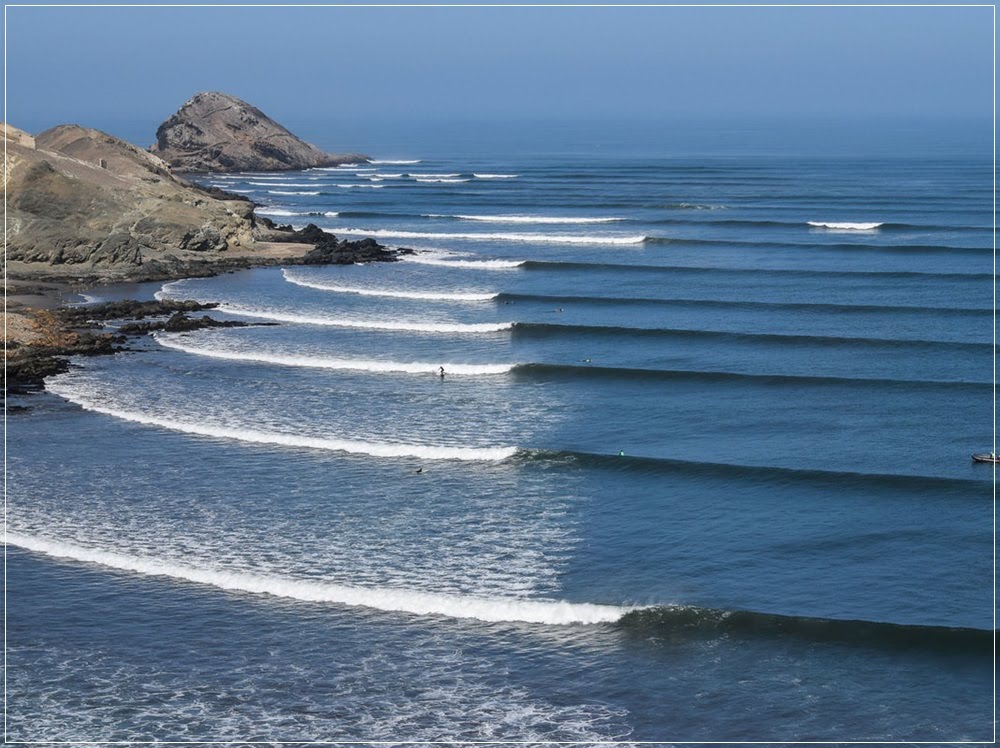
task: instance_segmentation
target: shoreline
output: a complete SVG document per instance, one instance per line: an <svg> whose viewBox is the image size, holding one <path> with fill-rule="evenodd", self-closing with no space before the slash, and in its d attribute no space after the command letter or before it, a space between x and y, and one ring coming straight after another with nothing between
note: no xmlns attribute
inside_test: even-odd
<svg viewBox="0 0 1000 748"><path fill-rule="evenodd" d="M88 274L63 273L61 267L47 264L24 271L25 263L8 263L4 299L4 401L10 396L24 396L45 390L45 377L69 370L71 356L111 355L129 350L128 339L147 335L157 330L179 331L216 327L258 326L275 323L220 321L206 315L196 318L189 314L214 309L217 305L191 301L132 298L87 303L87 291L138 286L265 268L301 265L340 265L398 261L400 256L413 253L409 248L387 248L373 240L343 241L311 224L304 229L292 230L290 238L307 240L258 243L265 251L233 253L226 257L200 258L194 263L182 261L170 268L130 277L111 272ZM129 321L116 332L103 332L107 321ZM28 406L6 404L9 412L28 410Z"/></svg>

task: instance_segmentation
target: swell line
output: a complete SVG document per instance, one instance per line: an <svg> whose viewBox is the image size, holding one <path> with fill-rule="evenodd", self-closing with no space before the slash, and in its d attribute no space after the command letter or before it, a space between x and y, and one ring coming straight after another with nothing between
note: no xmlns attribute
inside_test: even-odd
<svg viewBox="0 0 1000 748"><path fill-rule="evenodd" d="M511 330L513 323L508 322L490 323L435 323L401 322L389 320L349 319L288 313L279 311L250 309L226 304L219 304L217 311L235 315L298 324L308 324L363 329L372 329L434 333L485 333Z"/></svg>
<svg viewBox="0 0 1000 748"><path fill-rule="evenodd" d="M441 367L445 368L447 376L457 375L465 376L506 374L513 368L514 364L468 364L445 362L406 362L354 359L343 359L315 356L280 354L258 351L238 351L186 344L178 336L157 334L153 337L161 346L186 353L212 358L234 361L265 363L294 367L340 370L366 371L376 373L438 374Z"/></svg>
<svg viewBox="0 0 1000 748"><path fill-rule="evenodd" d="M208 424L204 422L188 422L109 407L92 401L65 385L57 378L47 383L47 389L86 410L131 422L199 436L238 441L246 443L360 454L376 457L410 457L439 460L496 461L507 459L517 453L516 447L454 447L352 440L333 437L316 437Z"/></svg>
<svg viewBox="0 0 1000 748"><path fill-rule="evenodd" d="M326 282L309 281L292 275L283 270L284 278L287 282L304 287L331 292L365 296L437 301L488 301L496 298L497 293L476 293L424 292L354 287Z"/></svg>
<svg viewBox="0 0 1000 748"><path fill-rule="evenodd" d="M535 363L513 365L512 370L515 375L545 379L591 379L664 380L668 381L689 380L701 382L715 381L724 382L752 382L777 385L793 384L850 386L867 385L904 389L923 388L945 388L952 392L958 389L974 390L991 387L991 383L983 382L936 380L913 380L889 378L850 377L811 375L766 374L703 370L685 370L653 369L565 364Z"/></svg>
<svg viewBox="0 0 1000 748"><path fill-rule="evenodd" d="M643 235L616 235L604 236L530 233L457 233L402 231L397 230L350 228L337 227L323 230L336 235L359 236L390 239L425 239L448 240L489 241L500 241L586 245L640 245L648 239Z"/></svg>
<svg viewBox="0 0 1000 748"><path fill-rule="evenodd" d="M916 279L981 280L992 279L992 273L952 273L909 271L859 271L745 268L677 265L623 264L593 262L526 260L518 262L519 266L529 270L611 270L629 272L659 272L673 274L733 274L774 275L805 278L814 277L829 277L852 278L867 277L893 279Z"/></svg>
<svg viewBox="0 0 1000 748"><path fill-rule="evenodd" d="M902 313L925 314L936 316L953 314L963 316L991 313L991 309L902 305L844 304L814 302L773 302L715 299L590 296L513 293L502 292L493 297L496 301L533 301L571 304L576 303L636 306L686 306L728 309L799 311L824 311L840 313Z"/></svg>
<svg viewBox="0 0 1000 748"><path fill-rule="evenodd" d="M983 480L891 473L868 473L761 465L735 464L650 456L601 454L571 450L538 450L519 450L517 459L530 463L535 461L609 470L691 475L697 477L725 477L734 481L754 479L772 482L869 488L875 485L923 493L930 489L949 492L966 497L989 497L991 477Z"/></svg>
<svg viewBox="0 0 1000 748"><path fill-rule="evenodd" d="M742 610L728 610L682 605L628 606L535 599L469 596L394 588L366 588L322 580L311 580L211 567L207 568L143 555L126 554L7 529L4 536L5 543L26 551L56 559L99 566L118 571L212 587L223 591L266 596L311 603L323 603L422 616L437 616L494 623L524 623L554 626L611 624L625 633L679 638L728 636L794 638L815 642L836 642L862 646L928 650L975 654L989 652L995 634L985 629L785 615Z"/></svg>
<svg viewBox="0 0 1000 748"><path fill-rule="evenodd" d="M993 632L986 629L929 625L902 624L876 621L822 618L775 614L741 610L734 611L690 606L658 606L636 609L625 613L616 624L624 630L636 633L675 637L697 635L713 637L723 635L747 637L791 637L816 642L846 643L856 645L895 649L916 649L985 655L992 649Z"/></svg>
<svg viewBox="0 0 1000 748"><path fill-rule="evenodd" d="M558 625L609 623L619 620L630 608L609 605L509 598L489 598L425 592L394 588L364 588L335 583L211 568L200 568L172 561L95 549L42 537L7 531L5 540L13 546L55 558L66 559L149 576L162 577L209 586L228 591L256 594L316 603L330 603L424 616L434 615L491 622L510 622Z"/></svg>
<svg viewBox="0 0 1000 748"><path fill-rule="evenodd" d="M913 339L859 338L853 337L794 335L668 328L635 328L618 326L580 325L528 322L514 322L513 331L516 335L536 337L567 335L628 335L638 337L670 337L701 338L733 341L770 342L794 345L811 345L816 344L898 348L911 347L976 351L992 350L992 344L967 342Z"/></svg>

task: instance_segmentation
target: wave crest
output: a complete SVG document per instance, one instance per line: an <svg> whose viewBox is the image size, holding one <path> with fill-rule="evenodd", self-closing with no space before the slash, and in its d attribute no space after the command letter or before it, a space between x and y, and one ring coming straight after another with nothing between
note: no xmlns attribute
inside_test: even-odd
<svg viewBox="0 0 1000 748"><path fill-rule="evenodd" d="M114 408L93 401L57 379L47 386L49 390L84 409L131 422L194 435L258 444L339 452L389 458L408 457L433 460L500 461L511 457L518 452L516 447L457 447L363 441L330 437L314 437L288 433L259 431L254 429L215 425L202 422L195 423Z"/></svg>
<svg viewBox="0 0 1000 748"><path fill-rule="evenodd" d="M524 242L586 245L632 245L644 243L648 237L641 235L628 235L600 236L528 233L450 233L403 231L383 229L369 229L345 227L329 230L331 233L389 239L417 239Z"/></svg>
<svg viewBox="0 0 1000 748"><path fill-rule="evenodd" d="M230 591L264 595L315 603L329 603L417 615L434 615L491 622L508 622L559 625L613 623L630 609L614 606L558 601L476 597L415 591L403 589L357 587L320 580L309 580L222 569L201 568L173 561L90 548L37 536L7 531L7 542L22 549L56 558L66 559L149 576L165 577Z"/></svg>
<svg viewBox="0 0 1000 748"><path fill-rule="evenodd" d="M512 329L513 322L479 323L429 322L425 323L404 321L336 318L284 312L273 310L250 309L226 304L219 304L217 311L240 316L265 319L296 324L309 324L349 328L438 333L483 333L504 331Z"/></svg>
<svg viewBox="0 0 1000 748"><path fill-rule="evenodd" d="M332 292L378 297L439 301L488 301L497 297L498 293L458 293L406 291L343 286L338 284L310 281L295 277L290 274L283 270L285 280L293 284L305 287Z"/></svg>
<svg viewBox="0 0 1000 748"><path fill-rule="evenodd" d="M824 228L838 230L865 231L875 230L884 225L882 222L831 222L809 221L807 225L818 228Z"/></svg>
<svg viewBox="0 0 1000 748"><path fill-rule="evenodd" d="M161 346L189 354L227 360L274 364L294 367L360 371L379 373L438 374L440 366L444 368L448 376L501 375L509 372L517 365L513 364L468 364L444 362L405 362L353 359L340 359L327 357L235 350L206 346L189 345L186 337L158 334L153 337Z"/></svg>

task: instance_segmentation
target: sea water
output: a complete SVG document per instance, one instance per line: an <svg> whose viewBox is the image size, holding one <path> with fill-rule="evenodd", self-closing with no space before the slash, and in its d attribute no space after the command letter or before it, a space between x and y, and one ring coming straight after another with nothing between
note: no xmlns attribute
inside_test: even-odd
<svg viewBox="0 0 1000 748"><path fill-rule="evenodd" d="M83 359L8 420L8 737L17 740L987 740L992 736L993 471L968 459L992 440L992 161L975 143L933 148L907 137L825 149L771 139L750 148L726 131L689 133L690 149L655 127L632 139L594 125L565 134L525 128L521 138L485 142L420 131L385 139L398 152L361 165L290 173L203 175L197 181L249 196L270 219L414 249L399 262L353 266L268 268L127 289L95 289L95 299L141 295L219 303L215 317L268 325L154 335L119 356Z"/></svg>

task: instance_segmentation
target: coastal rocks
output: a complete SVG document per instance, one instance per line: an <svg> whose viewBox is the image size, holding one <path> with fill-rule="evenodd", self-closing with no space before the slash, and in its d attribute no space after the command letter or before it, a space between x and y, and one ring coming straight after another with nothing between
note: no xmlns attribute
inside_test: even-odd
<svg viewBox="0 0 1000 748"><path fill-rule="evenodd" d="M254 323L215 319L205 315L199 318L190 317L188 313L216 308L217 304L182 300L142 301L127 300L86 306L35 311L30 319L34 328L29 345L8 340L6 344L7 365L4 386L8 395L27 394L44 389L44 378L68 371L71 366L68 356L108 355L127 350L123 345L127 336L144 335L154 331L183 332L207 328L272 325L276 323ZM166 320L147 322L132 322L121 325L115 333L93 333L86 330L104 327L103 322L124 319L137 320L168 316Z"/></svg>
<svg viewBox="0 0 1000 748"><path fill-rule="evenodd" d="M179 172L267 171L305 169L367 160L366 156L359 154L331 154L303 141L255 107L233 96L218 92L201 92L185 102L178 111L159 126L156 135L156 143L150 150Z"/></svg>
<svg viewBox="0 0 1000 748"><path fill-rule="evenodd" d="M296 231L290 227L281 227L290 232L272 240L313 244L314 248L308 252L294 264L314 265L349 264L368 262L390 262L397 261L400 255L413 254L413 249L389 249L370 238L354 241L338 240L336 236L321 229L313 223Z"/></svg>
<svg viewBox="0 0 1000 748"><path fill-rule="evenodd" d="M35 138L33 147L7 139L8 260L15 275L23 267L40 275L117 279L142 279L145 275L144 264L164 257L252 248L259 232L249 201L216 199L173 175L162 159L100 131L65 124L42 133Z"/></svg>

